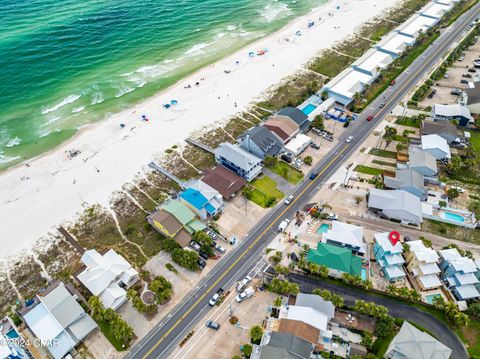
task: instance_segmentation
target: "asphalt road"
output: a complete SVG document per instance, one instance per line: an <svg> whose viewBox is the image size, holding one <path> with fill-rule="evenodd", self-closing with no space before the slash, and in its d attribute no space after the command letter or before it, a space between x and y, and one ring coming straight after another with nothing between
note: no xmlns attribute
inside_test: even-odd
<svg viewBox="0 0 480 359"><path fill-rule="evenodd" d="M392 111L409 90L415 86L420 78L430 70L440 58L444 56L455 42L459 40L468 26L477 16L480 12L480 4L477 4L454 23L453 27L449 31L445 32L418 58L411 65L408 69L397 78L395 85L390 88L367 108L347 130L336 147L331 150L328 154L313 171L318 171L319 175L314 181L309 180L307 175L304 181L300 183L294 193L295 199L288 207L282 203L273 208L265 217L261 219L258 225L233 252L223 258L200 284L192 290L188 297L157 325L127 354L126 358L166 358L176 345L182 340L197 321L210 309L208 302L219 287L227 288L236 281L242 278L258 259L265 246L274 236L280 222L285 218L293 218L296 211L304 207L321 186L364 141L376 125L377 121ZM353 135L353 140L349 143L345 143L344 139L349 135ZM376 118L368 123L366 117L372 114ZM385 104L383 108L378 108L381 102Z"/></svg>
<svg viewBox="0 0 480 359"><path fill-rule="evenodd" d="M469 357L462 343L455 333L448 328L440 321L432 315L415 307L390 299L369 294L354 288L347 288L340 285L333 284L292 273L288 276L291 282L299 284L301 292L310 293L317 288L326 289L343 297L346 305L353 306L356 300L363 300L387 307L392 316L416 323L428 330L441 342L452 350L452 359L465 359Z"/></svg>

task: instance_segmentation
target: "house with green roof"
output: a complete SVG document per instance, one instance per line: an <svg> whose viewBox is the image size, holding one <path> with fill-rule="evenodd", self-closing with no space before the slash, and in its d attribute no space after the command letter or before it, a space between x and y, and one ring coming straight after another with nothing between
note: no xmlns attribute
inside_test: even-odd
<svg viewBox="0 0 480 359"><path fill-rule="evenodd" d="M358 276L361 276L362 260L361 258L353 254L351 250L335 246L325 243L319 242L316 249L310 249L307 255L307 261L318 265L322 265L327 267L333 275L343 275L343 273L347 273Z"/></svg>
<svg viewBox="0 0 480 359"><path fill-rule="evenodd" d="M166 237L174 239L180 246L185 247L191 241L191 235L198 231L203 231L206 227L204 223L197 219L194 213L184 204L176 200L168 200L156 211L149 215L147 218L148 223L154 227L159 232Z"/></svg>

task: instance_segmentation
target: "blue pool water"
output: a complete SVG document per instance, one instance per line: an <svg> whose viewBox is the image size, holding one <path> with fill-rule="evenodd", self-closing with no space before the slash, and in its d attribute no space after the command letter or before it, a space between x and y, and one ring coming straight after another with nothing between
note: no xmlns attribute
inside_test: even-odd
<svg viewBox="0 0 480 359"><path fill-rule="evenodd" d="M361 272L361 277L363 281L366 281L367 279L367 272L366 268L362 267Z"/></svg>
<svg viewBox="0 0 480 359"><path fill-rule="evenodd" d="M326 233L328 231L329 227L329 225L325 223L323 225L322 223L318 229L317 229L316 233L321 234Z"/></svg>
<svg viewBox="0 0 480 359"><path fill-rule="evenodd" d="M306 115L308 116L310 114L318 107L312 104L308 104L307 106L302 109L302 112Z"/></svg>
<svg viewBox="0 0 480 359"><path fill-rule="evenodd" d="M426 296L427 303L432 304L433 306L433 302L434 298L438 297L442 297L441 296L440 294L432 294L434 295L430 295Z"/></svg>
<svg viewBox="0 0 480 359"><path fill-rule="evenodd" d="M9 338L14 339L19 337L18 333L13 329L11 330L5 334Z"/></svg>
<svg viewBox="0 0 480 359"><path fill-rule="evenodd" d="M444 211L445 212L442 212L441 216L446 219L454 221L463 223L465 221L463 216L462 216L458 214L453 213Z"/></svg>

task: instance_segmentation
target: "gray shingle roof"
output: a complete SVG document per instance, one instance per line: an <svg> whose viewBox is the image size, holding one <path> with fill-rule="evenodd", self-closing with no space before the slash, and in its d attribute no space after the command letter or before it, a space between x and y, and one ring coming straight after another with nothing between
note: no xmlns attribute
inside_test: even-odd
<svg viewBox="0 0 480 359"><path fill-rule="evenodd" d="M241 168L247 171L249 170L257 164L261 162L261 159L238 146L227 142L223 142L215 151L215 155L220 156L235 164Z"/></svg>
<svg viewBox="0 0 480 359"><path fill-rule="evenodd" d="M385 185L390 188L398 188L413 187L417 188L421 190L425 190L424 182L424 178L422 174L418 172L411 168L407 168L405 169L397 169L395 178L389 177L384 178Z"/></svg>
<svg viewBox="0 0 480 359"><path fill-rule="evenodd" d="M452 137L456 138L457 136L457 127L449 121L425 121L423 122L423 126L422 133L425 135L436 134L440 135L442 134L446 134Z"/></svg>
<svg viewBox="0 0 480 359"><path fill-rule="evenodd" d="M277 113L277 115L286 116L290 118L298 124L302 132L303 131L309 126L308 116L304 114L301 110L295 107L285 107Z"/></svg>
<svg viewBox="0 0 480 359"><path fill-rule="evenodd" d="M286 358L309 358L312 351L312 344L305 340L288 333L272 332L267 347L272 347L286 350L290 355ZM272 357L264 357L262 348L262 354L261 358L263 359Z"/></svg>
<svg viewBox="0 0 480 359"><path fill-rule="evenodd" d="M434 156L418 147L410 146L409 151L409 166L413 168L418 167L424 166L430 169L435 172L438 172L436 160Z"/></svg>
<svg viewBox="0 0 480 359"><path fill-rule="evenodd" d="M295 306L309 307L318 311L325 314L330 319L334 317L335 313L335 306L330 301L326 301L318 295L310 294L299 293L296 298Z"/></svg>
<svg viewBox="0 0 480 359"><path fill-rule="evenodd" d="M412 194L402 190L389 190L371 189L369 194L368 207L383 210L387 210L392 211L397 210L407 212L422 220L422 215L420 199Z"/></svg>
<svg viewBox="0 0 480 359"><path fill-rule="evenodd" d="M268 129L262 126L257 126L248 130L241 134L239 138L243 138L249 136L251 141L257 145L266 155L270 156L274 156L278 154L282 150L283 146L283 142L278 138L278 136Z"/></svg>

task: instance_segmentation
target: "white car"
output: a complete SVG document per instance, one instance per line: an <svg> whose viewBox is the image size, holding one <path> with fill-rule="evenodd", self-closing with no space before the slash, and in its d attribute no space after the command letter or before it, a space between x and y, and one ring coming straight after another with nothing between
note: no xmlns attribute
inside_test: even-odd
<svg viewBox="0 0 480 359"><path fill-rule="evenodd" d="M348 138L347 136L346 143L350 143L353 139L353 136L349 136Z"/></svg>
<svg viewBox="0 0 480 359"><path fill-rule="evenodd" d="M288 219L284 219L280 224L278 228L278 232L283 232L286 228L290 222L290 220Z"/></svg>
<svg viewBox="0 0 480 359"><path fill-rule="evenodd" d="M221 296L217 293L215 293L209 301L209 305L211 306L215 306L215 305L220 297Z"/></svg>
<svg viewBox="0 0 480 359"><path fill-rule="evenodd" d="M327 217L328 220L338 220L338 215L337 215L333 213L329 213Z"/></svg>
<svg viewBox="0 0 480 359"><path fill-rule="evenodd" d="M220 245L218 243L215 247L215 251L216 250L221 253L224 254L226 253L226 249Z"/></svg>
<svg viewBox="0 0 480 359"><path fill-rule="evenodd" d="M287 205L288 205L293 201L294 197L295 196L291 195L286 199L285 199L284 203Z"/></svg>
<svg viewBox="0 0 480 359"><path fill-rule="evenodd" d="M243 280L237 283L236 291L241 292L251 281L252 279L248 274Z"/></svg>

